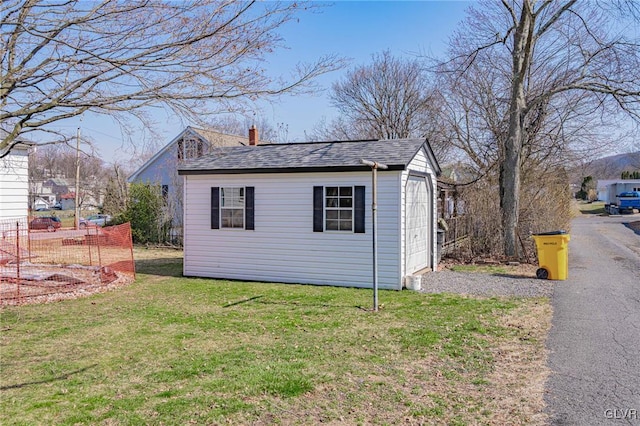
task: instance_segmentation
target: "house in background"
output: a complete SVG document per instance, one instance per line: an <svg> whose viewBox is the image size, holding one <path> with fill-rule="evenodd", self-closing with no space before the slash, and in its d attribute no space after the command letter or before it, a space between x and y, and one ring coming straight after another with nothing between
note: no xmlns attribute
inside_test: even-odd
<svg viewBox="0 0 640 426"><path fill-rule="evenodd" d="M41 208L52 208L56 204L57 198L50 187L44 185L44 181L30 181L29 186L29 191L30 209L35 210Z"/></svg>
<svg viewBox="0 0 640 426"><path fill-rule="evenodd" d="M50 178L42 182L41 187L43 192L47 194L53 194L56 202L59 202L61 195L69 193L72 188L75 187L75 181L69 179L57 177L58 178Z"/></svg>
<svg viewBox="0 0 640 426"><path fill-rule="evenodd" d="M64 178L57 177L43 180L37 180L30 181L29 190L30 207L33 211L42 206L42 200L47 204L46 208L51 208L61 203L61 196L70 192L70 189L76 185L72 180Z"/></svg>
<svg viewBox="0 0 640 426"><path fill-rule="evenodd" d="M29 188L28 181L28 156L31 143L21 142L14 146L8 154L0 159L0 220L26 218L28 214Z"/></svg>
<svg viewBox="0 0 640 426"><path fill-rule="evenodd" d="M219 148L216 152L180 166L178 173L184 177L184 274L188 276L359 287L372 287L372 171L361 163L362 159L387 164L389 169L377 172L378 214L377 226L379 287L389 289L402 289L406 277L437 268L436 238L436 178L441 171L428 141L420 139L383 140L281 144Z"/></svg>
<svg viewBox="0 0 640 426"><path fill-rule="evenodd" d="M625 180L619 179L610 180L600 179L597 182L597 186L598 200L603 201L606 203L616 203L617 199L614 197L622 192L635 191L640 192L640 180L634 179Z"/></svg>
<svg viewBox="0 0 640 426"><path fill-rule="evenodd" d="M38 197L31 201L31 209L36 211L45 209L49 209L52 205L49 201L43 198Z"/></svg>
<svg viewBox="0 0 640 426"><path fill-rule="evenodd" d="M128 183L151 183L159 186L168 204L169 214L172 218L173 234L182 235L182 179L178 177L177 169L183 162L201 157L210 153L221 147L246 145L257 141L257 130L252 128L249 138L241 136L224 134L219 132L191 127L189 126L179 134L157 153L146 162L128 178Z"/></svg>

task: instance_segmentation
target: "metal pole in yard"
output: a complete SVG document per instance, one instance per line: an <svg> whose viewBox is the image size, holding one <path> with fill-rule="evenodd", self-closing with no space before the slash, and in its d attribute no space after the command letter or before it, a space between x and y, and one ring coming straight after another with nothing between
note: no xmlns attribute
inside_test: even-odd
<svg viewBox="0 0 640 426"><path fill-rule="evenodd" d="M79 197L79 186L80 172L80 140L81 128L79 127L77 128L76 147L76 153L75 188L75 194L74 203L75 213L74 229L77 230L79 229L79 218L80 214Z"/></svg>
<svg viewBox="0 0 640 426"><path fill-rule="evenodd" d="M19 222L16 222L16 277L17 293L17 297L20 301L20 286L21 282L20 271L20 261L21 263L20 254L20 234L19 236L20 229Z"/></svg>
<svg viewBox="0 0 640 426"><path fill-rule="evenodd" d="M361 158L361 163L372 168L372 246L373 256L372 254L373 264L373 289L374 293L373 298L373 310L377 312L378 310L378 275L377 252L377 169L388 169L387 165L362 159Z"/></svg>

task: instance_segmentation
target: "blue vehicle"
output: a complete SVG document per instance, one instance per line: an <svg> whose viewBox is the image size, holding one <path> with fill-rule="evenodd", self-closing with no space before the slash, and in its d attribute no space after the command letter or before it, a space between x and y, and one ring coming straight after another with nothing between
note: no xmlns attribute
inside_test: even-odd
<svg viewBox="0 0 640 426"><path fill-rule="evenodd" d="M617 196L618 200L618 209L621 213L623 212L627 212L633 213L634 209L640 210L640 192L636 191L629 191L627 192L623 192Z"/></svg>

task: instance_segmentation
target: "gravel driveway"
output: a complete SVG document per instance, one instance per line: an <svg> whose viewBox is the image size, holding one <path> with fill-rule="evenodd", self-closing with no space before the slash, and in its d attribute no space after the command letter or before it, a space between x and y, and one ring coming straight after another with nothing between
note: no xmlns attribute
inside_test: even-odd
<svg viewBox="0 0 640 426"><path fill-rule="evenodd" d="M490 297L497 296L536 297L549 297L553 296L554 281L516 276L508 276L497 274L475 273L456 272L448 270L436 272L431 272L422 276L422 291L426 293L442 293L442 292Z"/></svg>

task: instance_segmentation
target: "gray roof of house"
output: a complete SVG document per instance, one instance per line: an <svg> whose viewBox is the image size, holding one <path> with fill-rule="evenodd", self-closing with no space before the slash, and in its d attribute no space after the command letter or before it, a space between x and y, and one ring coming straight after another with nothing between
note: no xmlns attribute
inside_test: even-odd
<svg viewBox="0 0 640 426"><path fill-rule="evenodd" d="M177 169L180 175L203 174L266 173L332 171L369 171L371 167L361 164L362 159L385 164L392 170L404 170L409 163L423 146L438 175L441 170L426 139L395 139L389 140L345 141L301 143L227 147L214 148L208 155L185 163Z"/></svg>

